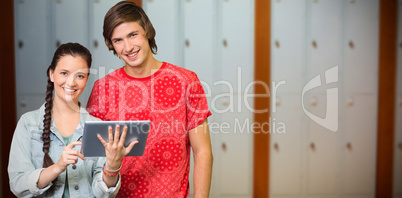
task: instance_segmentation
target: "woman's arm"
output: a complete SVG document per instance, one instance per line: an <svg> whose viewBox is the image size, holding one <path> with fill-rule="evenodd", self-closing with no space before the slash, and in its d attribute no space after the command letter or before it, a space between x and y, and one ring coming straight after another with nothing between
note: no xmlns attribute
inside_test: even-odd
<svg viewBox="0 0 402 198"><path fill-rule="evenodd" d="M72 150L73 146L81 145L81 142L75 141L74 141L65 147L60 158L58 162L44 169L41 173L37 184L38 188L43 188L49 184L55 179L63 172L67 169L67 166L71 164L75 164L78 162L78 158L85 160L84 156L81 154L79 150Z"/></svg>

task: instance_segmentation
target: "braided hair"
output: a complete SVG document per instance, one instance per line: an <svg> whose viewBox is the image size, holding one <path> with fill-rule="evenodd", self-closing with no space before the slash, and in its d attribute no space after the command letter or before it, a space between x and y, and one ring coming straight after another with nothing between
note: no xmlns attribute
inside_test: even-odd
<svg viewBox="0 0 402 198"><path fill-rule="evenodd" d="M53 97L54 83L50 79L50 71L55 71L57 64L62 57L68 55L75 57L79 56L86 61L88 68L90 68L92 60L91 54L88 49L80 44L76 43L67 43L59 46L55 52L50 66L48 67L47 72L48 81L47 87L45 101L46 99L45 107L45 111L43 123L44 128L42 136L44 157L43 164L43 168L47 168L55 163L53 161L49 155L50 141L50 128L52 117L51 113L53 101Z"/></svg>

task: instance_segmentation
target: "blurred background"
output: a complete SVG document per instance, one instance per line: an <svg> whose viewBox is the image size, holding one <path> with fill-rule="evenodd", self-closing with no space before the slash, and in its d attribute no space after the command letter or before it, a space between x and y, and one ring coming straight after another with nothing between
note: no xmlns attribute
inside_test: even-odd
<svg viewBox="0 0 402 198"><path fill-rule="evenodd" d="M156 59L174 64L196 72L204 87L212 115L209 119L214 158L213 176L210 197L235 198L261 197L294 198L308 197L323 198L356 198L385 197L402 198L402 0L135 0L146 11L156 31L157 52ZM68 42L78 42L89 48L93 56L93 63L87 87L80 100L84 106L96 80L123 66L124 62L107 50L102 34L103 16L118 0L15 0L1 3L2 70L0 79L1 117L1 197L10 197L7 174L8 152L16 122L23 113L39 108L44 103L46 80L46 70L58 45Z"/></svg>

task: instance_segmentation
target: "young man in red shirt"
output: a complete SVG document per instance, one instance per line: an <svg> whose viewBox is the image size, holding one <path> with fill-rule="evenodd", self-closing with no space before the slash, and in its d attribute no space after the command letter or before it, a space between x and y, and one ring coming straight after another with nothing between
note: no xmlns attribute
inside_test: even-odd
<svg viewBox="0 0 402 198"><path fill-rule="evenodd" d="M122 163L121 178L122 184L118 197L189 197L190 147L194 151L194 197L209 197L213 159L207 117L211 115L203 88L196 74L190 71L174 65L156 60L153 56L156 52L155 31L150 21L142 8L129 1L122 1L113 6L105 16L103 34L107 47L125 61L125 65L96 82L89 99L87 108L90 114L103 120L152 120L145 151L143 156L123 158Z"/></svg>

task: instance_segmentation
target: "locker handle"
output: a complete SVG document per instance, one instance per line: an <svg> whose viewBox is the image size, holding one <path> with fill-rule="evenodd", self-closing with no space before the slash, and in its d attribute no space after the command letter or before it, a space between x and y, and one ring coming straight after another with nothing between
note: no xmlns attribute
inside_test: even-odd
<svg viewBox="0 0 402 198"><path fill-rule="evenodd" d="M318 102L317 98L316 97L312 97L311 100L310 104L311 102L311 106L317 106Z"/></svg>
<svg viewBox="0 0 402 198"><path fill-rule="evenodd" d="M350 142L349 141L346 145L347 149L350 151L352 151L352 146Z"/></svg>
<svg viewBox="0 0 402 198"><path fill-rule="evenodd" d="M57 40L56 43L56 48L57 48L61 45L61 41L59 40Z"/></svg>
<svg viewBox="0 0 402 198"><path fill-rule="evenodd" d="M352 49L354 49L354 42L353 41L349 41L349 47Z"/></svg>
<svg viewBox="0 0 402 198"><path fill-rule="evenodd" d="M355 0L350 0L350 4L354 4L355 2Z"/></svg>
<svg viewBox="0 0 402 198"><path fill-rule="evenodd" d="M314 39L312 43L313 48L317 49L315 48L319 47L317 45L317 43Z"/></svg>
<svg viewBox="0 0 402 198"><path fill-rule="evenodd" d="M276 48L280 48L280 43L277 39L275 42L275 44Z"/></svg>
<svg viewBox="0 0 402 198"><path fill-rule="evenodd" d="M27 104L25 100L23 100L20 102L20 106L24 108L28 105Z"/></svg>
<svg viewBox="0 0 402 198"><path fill-rule="evenodd" d="M402 48L402 42L400 42L399 45L400 48Z"/></svg>
<svg viewBox="0 0 402 198"><path fill-rule="evenodd" d="M222 149L225 153L227 151L227 147L225 143L222 143Z"/></svg>
<svg viewBox="0 0 402 198"><path fill-rule="evenodd" d="M278 143L274 143L274 147L275 151L279 152L277 151L279 151L279 147Z"/></svg>
<svg viewBox="0 0 402 198"><path fill-rule="evenodd" d="M26 1L22 0L19 0L19 3L24 3Z"/></svg>
<svg viewBox="0 0 402 198"><path fill-rule="evenodd" d="M280 106L281 105L281 101L279 97L276 97L276 101L275 104L276 106Z"/></svg>
<svg viewBox="0 0 402 198"><path fill-rule="evenodd" d="M228 45L228 43L226 39L224 39L223 42L223 46L226 48Z"/></svg>
<svg viewBox="0 0 402 198"><path fill-rule="evenodd" d="M313 0L314 3L318 3L318 0Z"/></svg>
<svg viewBox="0 0 402 198"><path fill-rule="evenodd" d="M398 143L398 147L401 151L402 149L402 142Z"/></svg>
<svg viewBox="0 0 402 198"><path fill-rule="evenodd" d="M314 142L310 143L310 147L312 151L316 151L316 147L314 143L312 143Z"/></svg>
<svg viewBox="0 0 402 198"><path fill-rule="evenodd" d="M18 48L21 49L22 49L24 45L23 41L20 40L18 43Z"/></svg>
<svg viewBox="0 0 402 198"><path fill-rule="evenodd" d="M98 48L98 41L96 40L94 40L94 48Z"/></svg>
<svg viewBox="0 0 402 198"><path fill-rule="evenodd" d="M190 47L190 42L187 38L185 41L185 45L187 48Z"/></svg>
<svg viewBox="0 0 402 198"><path fill-rule="evenodd" d="M354 104L354 98L353 97L349 97L347 102L348 106L353 106Z"/></svg>

